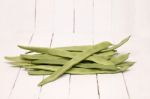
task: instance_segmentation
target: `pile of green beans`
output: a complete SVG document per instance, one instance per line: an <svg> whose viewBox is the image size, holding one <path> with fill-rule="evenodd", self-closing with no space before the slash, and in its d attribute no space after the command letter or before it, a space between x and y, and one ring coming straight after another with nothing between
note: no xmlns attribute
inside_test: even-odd
<svg viewBox="0 0 150 99"><path fill-rule="evenodd" d="M121 41L121 42L117 44L113 44L107 41L101 42L95 45L77 46L62 47L52 48L41 47L23 46L19 45L18 47L29 51L29 52L16 56L10 57L6 57L4 58L10 61L8 62L14 66L12 67L18 67L25 68L27 71L29 75L49 75L48 77L42 80L39 84L39 86L41 86L50 82L54 81L64 74L84 75L89 74L111 74L123 72L127 71L129 67L130 67L136 62L128 61L127 60L129 56L129 53L122 54L118 53L116 49L124 44L129 40L130 36Z"/></svg>

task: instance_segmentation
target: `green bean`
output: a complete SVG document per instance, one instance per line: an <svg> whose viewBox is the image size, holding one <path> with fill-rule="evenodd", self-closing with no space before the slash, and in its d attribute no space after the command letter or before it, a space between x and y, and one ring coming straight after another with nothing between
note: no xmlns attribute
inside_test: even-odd
<svg viewBox="0 0 150 99"><path fill-rule="evenodd" d="M74 58L73 58L62 66L63 67L59 69L50 76L46 78L39 83L39 86L41 86L47 83L55 80L59 77L64 73L75 65L77 64L86 58L93 54L109 47L111 44L110 42L104 42L100 43L94 46L90 49L83 52L78 55L74 56Z"/></svg>
<svg viewBox="0 0 150 99"><path fill-rule="evenodd" d="M53 72L52 71L44 70L28 70L28 74L31 75L51 75Z"/></svg>
<svg viewBox="0 0 150 99"><path fill-rule="evenodd" d="M30 47L18 45L18 47L22 48L23 49L29 50L35 52L46 54L50 54L51 55L64 57L71 58L75 56L75 54L70 52L70 54L68 51L56 49L45 48L43 47L44 48L40 47Z"/></svg>
<svg viewBox="0 0 150 99"><path fill-rule="evenodd" d="M86 68L93 68L97 69L110 70L117 70L116 66L110 65L111 66L106 65L102 65L95 63L80 63L76 65L75 66L75 67Z"/></svg>
<svg viewBox="0 0 150 99"><path fill-rule="evenodd" d="M69 61L70 60L66 59L61 58L59 59L41 59L32 61L33 64L49 64L52 65L50 64L55 65L62 65Z"/></svg>
<svg viewBox="0 0 150 99"><path fill-rule="evenodd" d="M20 56L9 57L7 56L4 58L10 61L23 62L29 63L31 62L27 60L23 60Z"/></svg>
<svg viewBox="0 0 150 99"><path fill-rule="evenodd" d="M99 56L100 56L106 59L110 59L113 55L117 54L115 50L111 50L113 51L108 51L100 53L93 54Z"/></svg>
<svg viewBox="0 0 150 99"><path fill-rule="evenodd" d="M44 54L35 54L31 55L23 54L19 56L22 56L20 57L27 60L31 60L44 59L57 59L61 57L52 55Z"/></svg>
<svg viewBox="0 0 150 99"><path fill-rule="evenodd" d="M122 72L128 70L128 68L135 64L135 62L124 62L126 63L117 65L120 71Z"/></svg>
<svg viewBox="0 0 150 99"><path fill-rule="evenodd" d="M56 59L51 59L51 58L50 59L28 60L22 58L22 57L18 56L17 57L7 57L6 59L12 61L12 62L10 62L11 64L19 64L19 63L23 63L23 66L25 64L28 65L28 63L32 63L32 64L56 64L56 65L62 65L68 61L68 59L60 58L60 57ZM59 58L60 58L60 59ZM21 65L22 65L22 64Z"/></svg>
<svg viewBox="0 0 150 99"><path fill-rule="evenodd" d="M127 61L123 63L117 65L117 68L121 69L124 68L128 68L135 64L135 62L134 62Z"/></svg>
<svg viewBox="0 0 150 99"><path fill-rule="evenodd" d="M16 67L28 66L33 65L35 65L27 62L9 62L10 64Z"/></svg>
<svg viewBox="0 0 150 99"><path fill-rule="evenodd" d="M8 57L10 56L5 56L5 60L6 59L10 61L22 61L22 59L18 56Z"/></svg>
<svg viewBox="0 0 150 99"><path fill-rule="evenodd" d="M102 52L114 50L118 48L127 42L130 38L130 36L128 36L128 37L124 39L119 43L115 45L114 45L110 48L103 50L102 51Z"/></svg>
<svg viewBox="0 0 150 99"><path fill-rule="evenodd" d="M86 50L92 48L92 45L86 45L82 46L75 46L63 47L51 48L54 49L58 49L65 50L73 52L81 52Z"/></svg>
<svg viewBox="0 0 150 99"><path fill-rule="evenodd" d="M112 62L116 64L119 64L127 60L129 56L129 53L125 54L124 54L112 57L110 60Z"/></svg>
<svg viewBox="0 0 150 99"><path fill-rule="evenodd" d="M99 64L108 66L112 66L116 65L112 62L107 60L100 56L95 56L87 58L87 60L93 61Z"/></svg>

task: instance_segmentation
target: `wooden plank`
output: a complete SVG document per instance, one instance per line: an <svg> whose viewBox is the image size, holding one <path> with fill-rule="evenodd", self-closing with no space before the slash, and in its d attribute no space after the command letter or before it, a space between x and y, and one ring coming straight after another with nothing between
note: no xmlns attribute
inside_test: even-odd
<svg viewBox="0 0 150 99"><path fill-rule="evenodd" d="M54 4L53 2L54 8L54 32L57 33L61 33L59 34L64 33L71 33L73 30L73 0L54 0Z"/></svg>
<svg viewBox="0 0 150 99"><path fill-rule="evenodd" d="M104 0L96 0L95 3L95 24L95 28L94 43L96 43L102 41L107 40L111 41L115 43L119 42L124 37L128 35L127 32L129 30L128 26L126 22L128 19L127 17L126 19L128 9L126 9L125 4L128 8L127 2L129 1L120 0L122 1L117 0L113 1L109 0L102 1ZM121 73L117 73L119 74L99 74L98 77L99 89L100 95L100 99L111 99L109 98L118 99L129 99L124 79Z"/></svg>
<svg viewBox="0 0 150 99"><path fill-rule="evenodd" d="M92 23L93 23L92 19L93 17L92 13L93 14L92 10L93 12L93 4L92 0L74 0L75 5L74 3L75 9L75 28L76 28L75 32L78 33L91 33L93 29Z"/></svg>
<svg viewBox="0 0 150 99"><path fill-rule="evenodd" d="M32 38L31 44L29 45L36 46L41 46L48 47L50 46L50 42L52 38L52 22L49 21L52 20L52 16L53 15L49 14L53 12L47 13L49 12L51 8L49 8L49 0L42 2L35 2L34 5L36 6L35 11L35 32ZM25 69L21 69L20 74L18 78L17 83L14 89L10 98L11 99L19 99L23 97L25 99L38 99L41 91L41 87L38 87L38 83L43 79L43 76L29 76L26 71L23 70ZM21 91L19 90L23 90L23 92Z"/></svg>
<svg viewBox="0 0 150 99"><path fill-rule="evenodd" d="M43 0L45 1L41 0L43 1L39 0L36 0L36 31L42 33L46 33L46 35L49 31L49 33L53 33L54 27L53 28L54 22L54 5L53 0Z"/></svg>
<svg viewBox="0 0 150 99"><path fill-rule="evenodd" d="M54 0L52 4L53 6L54 11L53 24L54 30L53 28L54 36L53 40L51 46L51 47L66 46L67 46L71 45L72 37L71 37L73 29L73 6L72 8L73 3L72 0L61 0L63 1L58 0ZM55 99L66 99L68 98L69 90L69 76L71 75L65 75L63 76L57 80L46 85L42 87L42 90L40 95L40 99L46 99L50 97L53 97Z"/></svg>
<svg viewBox="0 0 150 99"><path fill-rule="evenodd" d="M20 43L24 44L28 44L30 40L32 32L33 32L34 18L33 16L32 18L32 13L33 9L32 2L28 0L26 1L22 1L14 0L12 1L8 0L1 3L2 6L1 7L2 14L0 20L4 20L0 23L1 30L0 28L1 41L0 46L1 44L1 50L0 54L1 58L5 57L3 56L15 55L19 53L22 53L23 51L16 47ZM16 85L16 81L19 75L20 71L20 69L12 68L10 64L6 63L7 62L3 60L5 59L2 59L0 64L1 64L0 71L0 78L3 79L0 83L0 98L3 99L8 99L11 94L13 90L15 85ZM24 6L28 6L25 10ZM29 7L30 11L27 11ZM26 18L24 17L25 15L26 17ZM29 18L31 19L28 19Z"/></svg>
<svg viewBox="0 0 150 99"><path fill-rule="evenodd" d="M149 33L150 29L149 27L150 23L149 19L150 7L148 5L150 1L148 0L136 0L138 1L133 1L132 5L134 4L133 8L134 6L134 12L137 12L135 13L134 14L134 30L133 35L134 35L144 38L145 36L145 38L149 37Z"/></svg>
<svg viewBox="0 0 150 99"><path fill-rule="evenodd" d="M18 77L20 70L21 69L13 68L12 68L10 64L6 63L6 60L3 59L0 63L1 67L0 68L0 78L4 80L1 80L0 85L0 92L3 94L0 94L0 98L3 99L7 99L11 94L16 83L16 81ZM5 46L1 51L2 55L1 53L1 57L7 56L10 55L8 56L14 55L12 56L19 54L17 53L22 53L23 51L17 48L17 44L20 43L28 43L30 38L31 34L26 34L28 33L24 34L22 32L22 36L16 36L14 35L18 35L17 33L15 34L15 32L13 37L12 35L11 39L6 39L8 40L4 43L4 42L2 43L4 44L0 44L1 45L5 44ZM6 45L10 45L8 46L6 46Z"/></svg>
<svg viewBox="0 0 150 99"><path fill-rule="evenodd" d="M131 51L131 54L130 59L134 61L136 61L136 63L128 72L124 73L124 77L126 82L126 84L128 88L129 94L131 99L133 98L140 99L142 98L149 99L150 95L149 96L150 87L149 82L150 84L149 72L150 68L149 67L149 47L147 45L149 41L150 37L150 36L146 37L147 38L140 37L135 35L130 41L130 45L129 46L124 48L124 50L128 49L129 47ZM140 40L140 47L139 44L136 42L139 42ZM142 49L142 53L141 51Z"/></svg>
<svg viewBox="0 0 150 99"><path fill-rule="evenodd" d="M98 38L102 41L108 38L109 38L111 37L107 35L110 35L111 29L111 13L112 15L111 8L111 0L95 0L94 5L94 33L98 34L103 36L104 37ZM106 35L106 37L105 37L102 35Z"/></svg>
<svg viewBox="0 0 150 99"><path fill-rule="evenodd" d="M1 22L0 24L1 28L0 26L0 31L7 33L18 32L23 32L22 30L24 30L24 32L29 32L33 32L34 22L33 24L34 20L34 14L33 16L34 8L34 4L33 6L34 1L26 0L1 0L0 3L0 13L1 11L0 22ZM19 25L16 25L17 24Z"/></svg>
<svg viewBox="0 0 150 99"><path fill-rule="evenodd" d="M150 76L149 78L150 73L149 72L150 68L149 65L150 65L149 61L149 57L150 53L149 51L150 49L148 45L149 45L150 39L150 34L149 36L150 28L150 20L149 22L150 9L148 5L150 2L149 0L136 0L138 1L134 1L134 10L136 11L134 21L134 30L132 33L132 37L130 41L129 42L130 45L125 47L125 48L121 50L126 50L130 48L131 52L131 57L129 58L137 62L136 63L132 68L131 68L129 72L124 73L125 78L128 88L130 96L131 99L149 99L150 97L150 93L149 95L150 89L150 84L149 86L150 80Z"/></svg>
<svg viewBox="0 0 150 99"><path fill-rule="evenodd" d="M111 6L112 11L111 13L111 17L112 25L111 23L112 32L115 35L119 37L119 36L121 37L122 35L117 35L121 33L122 34L125 36L131 33L133 28L134 16L133 9L134 5L132 5L132 0L114 0L112 3L112 8Z"/></svg>
<svg viewBox="0 0 150 99"><path fill-rule="evenodd" d="M93 28L93 19L92 21L93 15L93 1L89 0L75 0L75 18L74 34L73 45L84 45L93 44L93 34L92 36ZM96 75L71 75L70 84L70 92L69 99L98 99L99 97L97 89L97 82Z"/></svg>

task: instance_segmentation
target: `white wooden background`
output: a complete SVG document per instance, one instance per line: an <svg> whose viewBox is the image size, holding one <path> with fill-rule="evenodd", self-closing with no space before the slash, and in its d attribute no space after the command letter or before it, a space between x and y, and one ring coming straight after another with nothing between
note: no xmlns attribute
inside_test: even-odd
<svg viewBox="0 0 150 99"><path fill-rule="evenodd" d="M0 0L0 99L150 99L150 43L150 0ZM105 40L109 40L115 43L129 35L132 36L129 42L125 45L120 48L120 52L131 52L131 56L130 59L137 62L128 72L116 74L80 75L71 75L67 74L57 80L42 87L37 87L38 82L39 82L46 76L30 76L22 69L11 68L11 65L7 64L3 57L7 55L15 55L24 52L15 46L19 44L53 47L75 45L95 44L96 43Z"/></svg>

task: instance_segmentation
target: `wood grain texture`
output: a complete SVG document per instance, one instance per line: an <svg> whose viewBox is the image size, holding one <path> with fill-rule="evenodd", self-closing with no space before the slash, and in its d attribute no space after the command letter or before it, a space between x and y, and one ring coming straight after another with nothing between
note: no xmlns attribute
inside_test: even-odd
<svg viewBox="0 0 150 99"><path fill-rule="evenodd" d="M57 0L51 0L51 4L53 11L54 12L49 12L53 14L52 28L53 32L53 39L51 45L51 47L67 46L71 46L72 42L72 38L73 24L73 4L72 0L61 0L63 1ZM49 97L53 97L55 99L66 99L68 98L69 90L69 79L70 75L68 74L66 74L59 79L42 87L39 99L48 99Z"/></svg>
<svg viewBox="0 0 150 99"><path fill-rule="evenodd" d="M31 43L30 45L35 46L37 46L50 47L50 43L52 38L53 31L52 27L53 23L51 21L53 16L47 12L51 11L49 7L49 3L48 0L43 2L37 1L35 1L35 17L35 21L34 34L32 38ZM14 89L12 97L12 99L21 99L19 98L24 97L24 99L38 99L40 95L41 91L42 88L37 86L37 85L43 78L43 76L30 76L22 69L18 79L17 84ZM22 84L25 82L26 82L23 87ZM24 92L20 92L20 90L24 90Z"/></svg>
<svg viewBox="0 0 150 99"><path fill-rule="evenodd" d="M67 75L64 75L55 81L48 84L42 87L41 93L40 95L40 99L46 99L50 97L54 97L52 98L57 99L63 98L61 99L66 99L68 98L69 90L69 79L70 75L69 74L65 74ZM54 33L53 39L51 47L65 46L69 46L71 43L72 45L71 40L71 35L69 34L59 34L55 33L57 34ZM45 78L48 76L43 77Z"/></svg>
<svg viewBox="0 0 150 99"><path fill-rule="evenodd" d="M12 68L10 64L6 63L6 62L3 58L8 55L15 55L19 53L21 53L25 52L16 47L20 43L25 44L29 44L31 38L32 32L33 34L34 21L33 12L34 8L32 4L34 4L34 2L27 0L26 1L22 0L21 1L15 0L12 1L8 0L4 1L2 0L0 5L1 7L1 12L2 12L0 16L0 32L1 44L0 42L1 48L1 53L0 51L1 59L2 59L0 63L1 66L0 71L0 78L3 79L0 83L0 98L2 99L6 99L10 98L13 92L15 85L16 87L16 82L20 73L20 69L18 69ZM30 11L27 10L31 9L30 10Z"/></svg>
<svg viewBox="0 0 150 99"><path fill-rule="evenodd" d="M93 1L91 0L75 0L74 3L74 16L75 14L74 23L74 34L73 41L72 45L88 45L88 44L92 45L93 43L93 18ZM71 75L70 84L70 90L69 99L80 99L78 98L84 99L82 98L91 99L99 99L99 97L97 87L97 82L96 75Z"/></svg>
<svg viewBox="0 0 150 99"><path fill-rule="evenodd" d="M14 90L14 86L16 85L16 81L18 78L19 72L20 74L20 69L12 68L10 64L6 63L7 62L3 59L4 60L0 62L1 67L0 72L0 78L4 80L1 80L0 85L0 92L3 94L0 94L0 98L5 99L6 99L11 95L13 90ZM1 53L3 54L1 54L2 56L0 57L4 58L5 55L15 55L19 53L17 52L21 53L24 52L20 50L16 47L18 43L22 43L21 42L25 44L26 43L28 43L30 38L31 34L27 34L29 35L25 34L25 35L23 34L22 33L23 37L15 36L16 37L12 36L11 36L12 38L11 39L7 39L5 43L5 46L3 46ZM13 33L16 35L20 35L16 33L17 34ZM9 45L9 47L7 46L6 45ZM20 38L15 38L18 37Z"/></svg>
<svg viewBox="0 0 150 99"><path fill-rule="evenodd" d="M129 3L129 1L120 0L122 1L116 0L113 1L109 0L104 1L102 0L95 0L95 7L94 5L95 11L95 15L94 19L95 23L94 36L94 43L100 42L101 41L108 40L115 43L119 42L121 39L119 38L129 35L130 30L126 22L129 18L127 17L129 13L127 13L129 8L128 7L127 3ZM120 73L116 74L99 74L98 77L99 89L100 95L100 99L108 99L112 98L117 99L128 99L130 98L127 91L125 81L122 74ZM124 7L125 6L127 7Z"/></svg>
<svg viewBox="0 0 150 99"><path fill-rule="evenodd" d="M150 71L149 64L149 57L150 53L149 52L150 48L149 44L150 40L150 34L149 36L150 28L150 18L149 20L150 12L150 8L148 5L150 2L149 0L138 0L134 2L134 12L136 12L134 15L134 21L135 19L134 27L132 35L133 35L130 41L130 44L123 49L121 50L125 50L127 49L131 50L132 53L130 58L136 61L136 64L131 68L129 72L125 73L124 74L128 88L128 89L130 96L131 99L140 99L144 98L145 99L149 99L150 97L149 93L150 91L150 85L149 87L150 80L149 76L150 74L149 69Z"/></svg>
<svg viewBox="0 0 150 99"><path fill-rule="evenodd" d="M150 36L149 34L150 30L150 13L149 0L81 0L0 0L0 47L1 45L0 52L0 80L0 99L46 99L50 98L57 99L84 99L82 98L91 99L150 99L150 94L149 96L150 88L149 69L149 65L150 46L149 48ZM63 76L57 80L42 87L38 87L37 84L46 76L30 76L22 69L12 68L10 64L6 63L6 60L2 57L9 55L14 55L24 53L24 51L17 48L16 45L21 44L48 47L53 47L96 44L98 42L106 40L113 41L111 42L116 43L128 35L131 35L131 39L125 45L118 49L120 53L131 52L130 60L136 61L136 63L128 72L116 74L81 75L71 75L67 74Z"/></svg>

